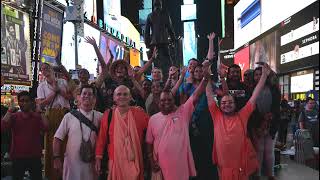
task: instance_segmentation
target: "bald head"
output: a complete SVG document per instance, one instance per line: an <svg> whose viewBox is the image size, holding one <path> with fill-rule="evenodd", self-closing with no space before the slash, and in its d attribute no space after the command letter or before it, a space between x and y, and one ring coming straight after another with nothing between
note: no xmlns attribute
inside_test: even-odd
<svg viewBox="0 0 320 180"><path fill-rule="evenodd" d="M117 87L114 92L117 93L115 92L122 91L128 91L126 92L130 93L130 89L126 86L125 85L121 85Z"/></svg>
<svg viewBox="0 0 320 180"><path fill-rule="evenodd" d="M121 85L117 87L114 92L113 99L117 106L129 106L130 102L132 98L131 96L130 89L127 87L123 85Z"/></svg>

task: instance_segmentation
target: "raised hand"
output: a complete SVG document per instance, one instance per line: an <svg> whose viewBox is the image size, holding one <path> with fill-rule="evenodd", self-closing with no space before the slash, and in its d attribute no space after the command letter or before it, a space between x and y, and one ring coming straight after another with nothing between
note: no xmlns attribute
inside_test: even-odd
<svg viewBox="0 0 320 180"><path fill-rule="evenodd" d="M262 68L262 74L268 76L269 76L269 75L271 72L272 71L270 67L267 63L265 63Z"/></svg>
<svg viewBox="0 0 320 180"><path fill-rule="evenodd" d="M186 68L188 67L183 67L181 70L181 76L184 78L188 69Z"/></svg>
<svg viewBox="0 0 320 180"><path fill-rule="evenodd" d="M217 35L213 32L208 35L207 34L207 38L210 40L213 40L215 37Z"/></svg>
<svg viewBox="0 0 320 180"><path fill-rule="evenodd" d="M221 78L225 78L227 76L227 72L228 66L225 65L221 63L219 66L219 70L218 73L220 77Z"/></svg>
<svg viewBox="0 0 320 180"><path fill-rule="evenodd" d="M128 67L128 74L129 78L134 78L135 74L135 72L134 72L132 67L130 67L132 66Z"/></svg>
<svg viewBox="0 0 320 180"><path fill-rule="evenodd" d="M92 45L93 46L97 46L97 44L95 38L87 36L87 37L84 38L86 43L88 43Z"/></svg>

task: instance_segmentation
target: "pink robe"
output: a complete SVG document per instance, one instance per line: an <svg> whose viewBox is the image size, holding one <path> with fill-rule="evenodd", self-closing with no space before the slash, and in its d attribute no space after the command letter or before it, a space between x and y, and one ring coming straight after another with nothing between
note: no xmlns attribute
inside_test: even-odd
<svg viewBox="0 0 320 180"><path fill-rule="evenodd" d="M168 115L164 115L160 112L151 117L149 121L146 139L146 143L154 145L154 158L158 160L163 176L165 180L188 180L190 176L195 176L196 174L192 152L190 147L189 132L189 123L191 119L192 114L194 110L193 102L193 98L191 96L186 103L178 108L175 112Z"/></svg>

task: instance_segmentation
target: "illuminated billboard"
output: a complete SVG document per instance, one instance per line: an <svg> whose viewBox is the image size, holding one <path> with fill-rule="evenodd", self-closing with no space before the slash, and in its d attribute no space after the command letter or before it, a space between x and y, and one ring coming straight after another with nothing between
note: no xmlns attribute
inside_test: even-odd
<svg viewBox="0 0 320 180"><path fill-rule="evenodd" d="M311 67L319 66L319 15L318 11L319 5L319 0L301 11L282 22L280 28L280 65L279 65L281 72L285 72L297 69Z"/></svg>
<svg viewBox="0 0 320 180"><path fill-rule="evenodd" d="M181 5L181 21L192 20L193 20L197 19L196 12L196 4L187 4L185 5Z"/></svg>
<svg viewBox="0 0 320 180"><path fill-rule="evenodd" d="M188 65L188 61L192 58L197 58L197 41L195 35L195 26L194 22L184 22L184 30L183 47L183 65L186 66Z"/></svg>
<svg viewBox="0 0 320 180"><path fill-rule="evenodd" d="M314 76L313 73L309 73L311 74L306 74L302 75L294 76L291 77L291 83L290 90L291 88L291 93L306 92L312 90L313 90L313 81Z"/></svg>
<svg viewBox="0 0 320 180"><path fill-rule="evenodd" d="M268 64L274 72L279 72L277 63L279 58L279 52L278 54L279 46L279 31L275 31L258 40L251 44L250 45L250 69L254 69L260 65L255 64L258 62L264 62Z"/></svg>
<svg viewBox="0 0 320 180"><path fill-rule="evenodd" d="M63 33L62 54L61 60L62 64L66 67L67 70L74 69L75 69L75 55L74 34L74 27L73 23L69 22L67 22L64 26ZM90 74L94 74L95 77L97 74L96 70L98 61L96 60L98 59L94 49L91 45L85 42L84 38L80 37L78 37L78 64L82 66L82 68L86 68L90 73ZM100 39L100 31L91 26L87 24L84 24L84 37L88 36L92 37L96 39L97 43L99 43Z"/></svg>
<svg viewBox="0 0 320 180"><path fill-rule="evenodd" d="M241 70L242 80L243 78L244 72L250 68L250 66L249 62L250 64L249 60L250 62L249 55L250 51L249 50L249 46L247 46L245 47L239 51L234 54L234 64L236 64L240 66Z"/></svg>
<svg viewBox="0 0 320 180"><path fill-rule="evenodd" d="M260 35L277 25L283 21L287 18L298 12L316 1L317 0L280 0L241 0L235 5L234 10L234 48L237 49L243 45L249 42Z"/></svg>
<svg viewBox="0 0 320 180"><path fill-rule="evenodd" d="M42 37L41 42L40 58L42 63L46 62L47 63L51 64L56 65L56 60L60 60L61 42L62 38L63 16L63 12L58 11L54 9L50 6L46 4L44 4L43 9L43 18L41 36Z"/></svg>
<svg viewBox="0 0 320 180"><path fill-rule="evenodd" d="M4 77L5 84L28 85L32 85L31 84L30 80L32 75L31 72L31 50L30 37L29 14L23 12L5 5L1 4L1 76Z"/></svg>

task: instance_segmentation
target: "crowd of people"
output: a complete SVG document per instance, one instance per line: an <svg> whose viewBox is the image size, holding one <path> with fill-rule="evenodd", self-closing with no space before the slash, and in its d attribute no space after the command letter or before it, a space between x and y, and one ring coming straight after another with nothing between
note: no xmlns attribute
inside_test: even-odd
<svg viewBox="0 0 320 180"><path fill-rule="evenodd" d="M145 179L158 180L213 180L258 179L262 176L266 176L271 180L275 179L274 172L274 149L277 136L285 145L288 126L293 112L288 106L288 102L282 99L276 75L267 64L261 64L256 69L246 71L242 82L241 67L235 64L228 67L221 63L216 70L211 65L215 63L213 45L215 33L208 34L209 46L207 56L203 62L197 59L190 59L188 67L181 68L173 65L168 70L153 66L150 80L143 75L158 59L158 50L154 49L149 61L142 67L132 67L124 60L114 61L111 53L107 64L101 53L94 38L87 37L86 42L92 45L97 55L102 70L95 82L89 82L89 71L81 68L78 74L79 82L74 81L63 67L58 78L55 74L54 69L50 64L42 63L40 70L45 79L38 86L36 99L27 92L22 92L18 95L19 111L12 105L1 120L1 132L9 128L12 133L10 156L13 162L13 179L22 179L25 170L29 170L32 179L42 179L42 149L44 149L44 162L45 176L52 180L58 179L71 180L92 180L96 179L121 180L141 180ZM319 128L318 107L314 99L308 98L305 110L297 110L300 114L295 116L301 128L310 129L315 145L319 146ZM213 78L214 71L218 74L218 78ZM45 140L43 145L41 139L44 134ZM163 74L169 74L166 80Z"/></svg>

